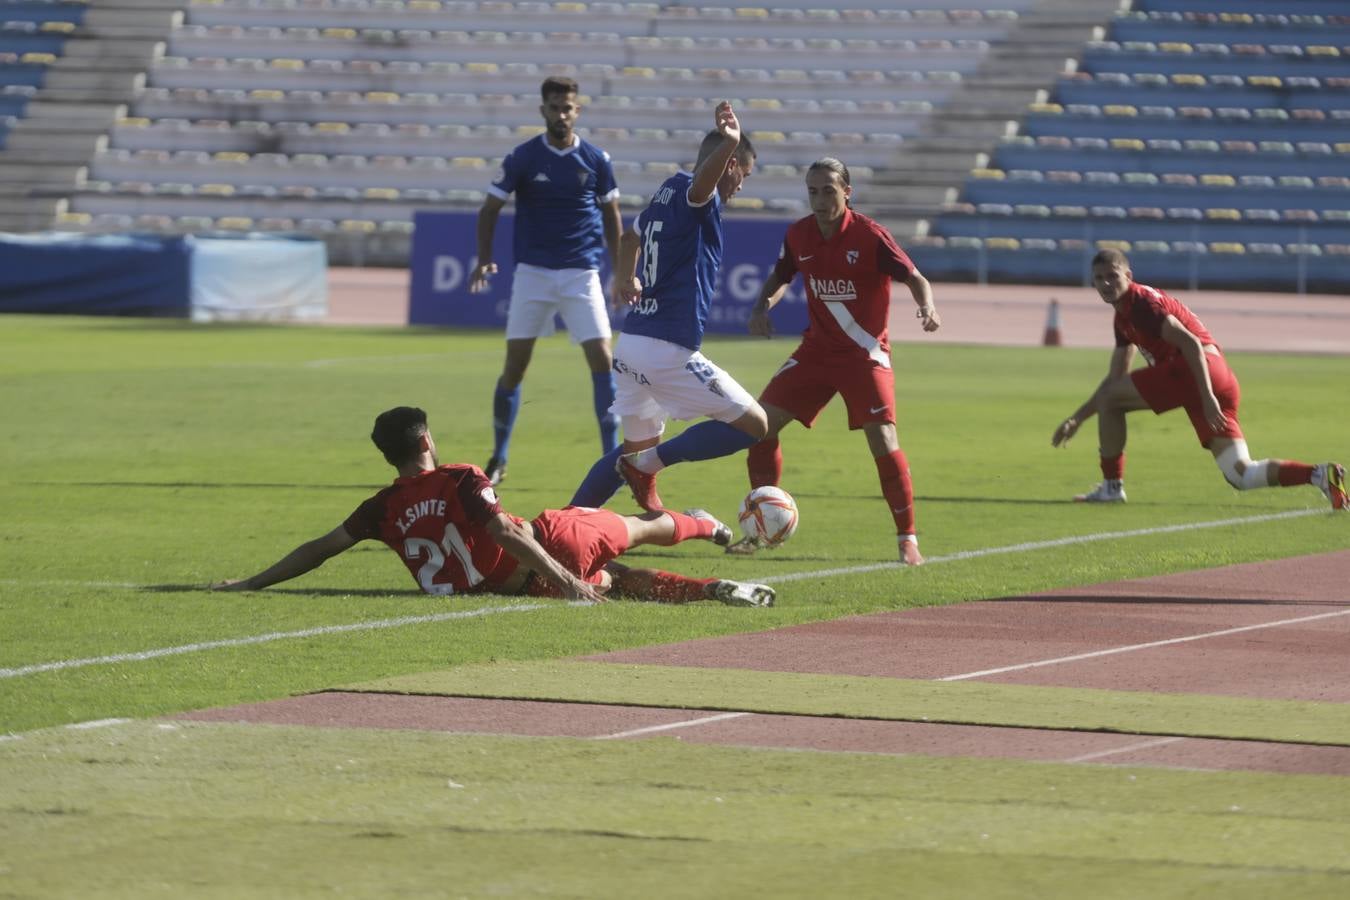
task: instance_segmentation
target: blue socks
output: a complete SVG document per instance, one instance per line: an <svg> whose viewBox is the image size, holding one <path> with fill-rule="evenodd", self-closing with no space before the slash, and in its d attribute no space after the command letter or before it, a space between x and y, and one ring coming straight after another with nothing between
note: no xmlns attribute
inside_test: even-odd
<svg viewBox="0 0 1350 900"><path fill-rule="evenodd" d="M688 428L679 435L657 446L657 452L662 462L669 466L680 462L706 460L730 455L753 445L757 439L727 423L714 420L705 420Z"/></svg>
<svg viewBox="0 0 1350 900"><path fill-rule="evenodd" d="M756 439L728 424L713 420L707 420L693 425L671 440L661 443L656 449L661 461L667 466L682 462L705 460L726 456L747 448L756 443ZM624 484L615 467L623 448L619 446L604 454L591 468L571 499L569 505L601 508Z"/></svg>
<svg viewBox="0 0 1350 900"><path fill-rule="evenodd" d="M593 390L593 404L596 417L599 424L602 454L607 454L619 445L619 416L608 412L615 399L616 387L612 369L604 372L592 372Z"/></svg>
<svg viewBox="0 0 1350 900"><path fill-rule="evenodd" d="M615 468L622 451L622 447L615 447L603 455L591 468L569 502L569 505L600 508L619 490L624 481L617 473Z"/></svg>
<svg viewBox="0 0 1350 900"><path fill-rule="evenodd" d="M499 382L493 396L494 449L492 455L498 461L504 462L508 459L509 445L520 403L521 392L519 384L512 390L503 390Z"/></svg>

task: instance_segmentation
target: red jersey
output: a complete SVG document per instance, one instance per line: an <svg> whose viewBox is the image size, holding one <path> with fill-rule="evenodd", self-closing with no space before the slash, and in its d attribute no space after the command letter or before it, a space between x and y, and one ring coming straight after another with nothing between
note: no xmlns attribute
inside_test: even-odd
<svg viewBox="0 0 1350 900"><path fill-rule="evenodd" d="M786 284L800 270L807 293L809 324L803 336L802 347L834 357L870 358L889 369L890 365L888 332L891 279L907 280L916 267L883 225L847 208L839 227L829 239L824 237L814 216L807 216L789 226L774 274Z"/></svg>
<svg viewBox="0 0 1350 900"><path fill-rule="evenodd" d="M426 593L441 595L477 590L491 590L516 569L519 563L494 541L484 526L502 510L494 489L481 469L470 464L443 465L410 477L402 477L360 505L342 525L354 540L379 539L397 553Z"/></svg>
<svg viewBox="0 0 1350 900"><path fill-rule="evenodd" d="M1170 314L1203 344L1218 346L1203 324L1181 301L1157 289L1137 283L1132 283L1115 307L1114 330L1117 348L1135 344L1151 366L1161 364L1180 356L1180 350L1162 338L1162 324Z"/></svg>

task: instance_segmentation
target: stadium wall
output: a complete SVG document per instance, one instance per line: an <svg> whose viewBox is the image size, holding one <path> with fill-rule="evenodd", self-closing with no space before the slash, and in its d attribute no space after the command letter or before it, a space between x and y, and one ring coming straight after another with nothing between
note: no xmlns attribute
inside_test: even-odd
<svg viewBox="0 0 1350 900"><path fill-rule="evenodd" d="M143 235L86 235L55 233L26 235L0 235L0 312L193 318L197 320L322 319L327 313L327 257L322 241L248 237L221 239Z"/></svg>

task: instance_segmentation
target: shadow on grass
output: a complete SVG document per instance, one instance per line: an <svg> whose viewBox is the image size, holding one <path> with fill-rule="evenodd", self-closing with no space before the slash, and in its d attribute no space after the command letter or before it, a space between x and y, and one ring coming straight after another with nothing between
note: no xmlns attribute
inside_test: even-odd
<svg viewBox="0 0 1350 900"><path fill-rule="evenodd" d="M359 492L376 492L388 484L312 484L278 483L216 482L192 481L188 482L101 481L99 481L101 482L32 482L38 485L91 487L180 489L187 488L206 489L210 490L246 488L269 489L292 489L337 490Z"/></svg>
<svg viewBox="0 0 1350 900"><path fill-rule="evenodd" d="M212 592L224 595L238 594L331 597L403 598L405 597L430 598L420 590L410 589L404 590L372 589L312 588L308 589L296 588L269 587L258 591L226 591ZM140 590L159 593L186 593L209 592L208 586L201 584L159 584L141 586Z"/></svg>

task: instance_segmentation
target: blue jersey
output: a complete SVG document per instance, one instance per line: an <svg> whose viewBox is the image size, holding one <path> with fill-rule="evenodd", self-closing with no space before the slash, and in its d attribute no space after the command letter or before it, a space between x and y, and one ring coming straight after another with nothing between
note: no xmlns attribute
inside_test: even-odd
<svg viewBox="0 0 1350 900"><path fill-rule="evenodd" d="M620 196L608 153L576 136L573 145L564 151L553 148L543 134L516 147L504 160L487 192L504 201L514 191L516 198L513 239L515 261L550 269L600 269L604 251L604 237L600 205Z"/></svg>
<svg viewBox="0 0 1350 900"><path fill-rule="evenodd" d="M665 181L633 224L643 243L638 276L643 285L642 297L630 310L621 329L626 333L642 335L699 350L714 292L723 251L723 235L720 197L715 190L709 201L700 206L691 206L687 194L694 178L691 173L680 172Z"/></svg>

